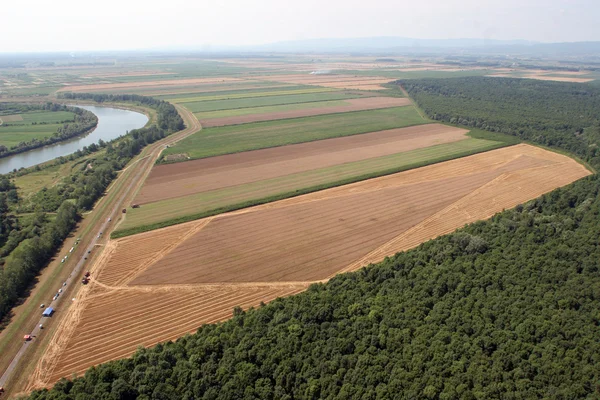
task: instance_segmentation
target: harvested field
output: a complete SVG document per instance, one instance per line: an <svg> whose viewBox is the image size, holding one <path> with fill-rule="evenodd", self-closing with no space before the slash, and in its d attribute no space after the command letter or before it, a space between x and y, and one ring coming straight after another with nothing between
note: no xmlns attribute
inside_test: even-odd
<svg viewBox="0 0 600 400"><path fill-rule="evenodd" d="M154 167L134 202L140 204L144 204L167 199L174 198L296 173L346 163L427 147L437 144L446 143L467 139L466 130L440 124L428 124L411 127L395 129L345 137L272 148L195 160L178 164L158 165Z"/></svg>
<svg viewBox="0 0 600 400"><path fill-rule="evenodd" d="M503 143L487 140L470 138L463 140L430 146L388 155L335 165L227 187L149 203L128 213L124 222L115 233L121 235L133 234L200 218L269 201L273 201L319 190L372 178L470 155L504 146Z"/></svg>
<svg viewBox="0 0 600 400"><path fill-rule="evenodd" d="M588 82L595 80L594 78L579 78L574 76L572 77L568 76L562 77L557 76L535 75L530 75L525 77L527 78L541 80L545 80L563 82L585 83Z"/></svg>
<svg viewBox="0 0 600 400"><path fill-rule="evenodd" d="M353 270L475 221L480 220L590 174L584 167L568 157L528 145L522 144L422 168L200 220L108 242L109 250L92 266L92 283L82 289L54 336L47 351L31 377L28 389L45 386L73 373L80 374L91 365L132 354L137 344L150 345L192 332L201 324L226 319L234 306L247 307L304 290L313 281L324 281L340 272Z"/></svg>
<svg viewBox="0 0 600 400"><path fill-rule="evenodd" d="M231 317L233 308L237 306L247 309L280 297L295 294L306 289L306 285L291 285L243 287L222 286L186 287L168 288L158 291L119 290L111 291L101 287L94 289L89 297L81 299L77 307L66 317L70 326L61 326L61 340L52 343L45 354L54 356L49 358L37 369L32 377L30 385L44 386L46 382L55 382L62 377L70 377L74 374L80 375L91 366L104 362L129 356L140 346L148 347L163 341L175 339L189 333L194 333L201 325L225 320Z"/></svg>
<svg viewBox="0 0 600 400"><path fill-rule="evenodd" d="M399 249L388 244L409 229L415 230L419 225L453 230L469 222L485 218L589 174L584 167L567 157L526 145L520 145L337 188L215 217L208 222L201 220L194 224L205 224L200 231L186 240L132 281L134 285L234 282L303 281L324 279L383 246L391 250L386 255L394 254ZM438 231L421 228L421 238L438 236ZM397 245L415 240L411 234Z"/></svg>
<svg viewBox="0 0 600 400"><path fill-rule="evenodd" d="M324 74L320 75L316 74L313 75L305 74L299 75L276 75L255 77L255 79L267 80L271 81L301 84L318 85L325 83L344 82L349 82L354 81L359 82L372 81L375 83L379 83L383 81L387 82L391 79L380 77L356 76L350 75L346 75Z"/></svg>
<svg viewBox="0 0 600 400"><path fill-rule="evenodd" d="M115 89L133 89L141 87L159 87L183 85L190 85L204 83L210 83L231 82L240 81L243 79L234 78L220 77L218 78L204 78L184 79L162 80L116 83L97 84L85 85L76 85L63 87L58 91L81 92L92 92L109 91Z"/></svg>
<svg viewBox="0 0 600 400"><path fill-rule="evenodd" d="M364 85L352 86L345 87L348 89L362 90L367 91L371 91L386 90L388 89L379 85L370 85L362 84Z"/></svg>
<svg viewBox="0 0 600 400"><path fill-rule="evenodd" d="M596 80L594 78L582 78L575 76L562 76L550 75L528 74L522 74L518 75L506 73L502 73L498 74L491 74L485 76L494 77L512 78L533 79L551 81L565 82L584 83Z"/></svg>
<svg viewBox="0 0 600 400"><path fill-rule="evenodd" d="M199 120L205 128L211 127L242 124L246 123L264 121L303 117L357 111L377 109L412 105L411 101L406 98L376 97L370 98L362 98L345 100L346 105L333 106L327 107L299 109L294 110L260 114L255 113L241 116L236 116L221 118L211 118L203 119L201 113Z"/></svg>

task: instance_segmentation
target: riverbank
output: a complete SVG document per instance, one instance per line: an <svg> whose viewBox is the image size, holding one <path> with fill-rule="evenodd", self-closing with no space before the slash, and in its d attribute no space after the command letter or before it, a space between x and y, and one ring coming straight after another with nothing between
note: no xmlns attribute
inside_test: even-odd
<svg viewBox="0 0 600 400"><path fill-rule="evenodd" d="M33 170L38 170L37 165L48 162L52 165L56 165L55 159L62 157L68 157L82 151L87 154L86 149L92 148L92 153L101 141L108 142L117 139L132 130L148 126L153 116L147 110L143 113L126 109L120 105L112 107L108 104L99 105L95 104L91 105L75 104L75 102L68 102L69 105L92 112L98 119L98 123L95 129L86 135L73 138L69 140L60 142L1 159L0 160L0 173L7 173L16 170L33 167Z"/></svg>

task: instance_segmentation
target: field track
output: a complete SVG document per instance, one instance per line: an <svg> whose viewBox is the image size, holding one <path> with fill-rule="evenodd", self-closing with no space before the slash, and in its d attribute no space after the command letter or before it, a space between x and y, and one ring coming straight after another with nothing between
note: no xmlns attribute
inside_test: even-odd
<svg viewBox="0 0 600 400"><path fill-rule="evenodd" d="M528 145L522 144L451 161L285 200L111 241L107 245L107 249L92 267L93 283L79 291L77 299L32 376L28 389L46 386L65 376L80 374L92 364L132 355L138 342L147 346L165 340L172 340L204 324L229 318L233 306L246 308L303 290L313 281L323 282L340 272L351 271L474 221L480 220L590 174L584 167L568 157Z"/></svg>
<svg viewBox="0 0 600 400"><path fill-rule="evenodd" d="M242 124L246 123L284 119L348 112L387 108L405 106L411 105L411 101L406 98L378 97L372 97L368 98L362 98L343 100L348 105L316 108L311 108L260 114L253 114L219 118L214 118L202 119L202 113L198 113L200 121L205 128L211 127Z"/></svg>
<svg viewBox="0 0 600 400"><path fill-rule="evenodd" d="M344 137L271 148L189 161L182 163L155 166L134 202L142 204L223 188L330 166L362 160L465 139L466 130L439 124L428 124Z"/></svg>

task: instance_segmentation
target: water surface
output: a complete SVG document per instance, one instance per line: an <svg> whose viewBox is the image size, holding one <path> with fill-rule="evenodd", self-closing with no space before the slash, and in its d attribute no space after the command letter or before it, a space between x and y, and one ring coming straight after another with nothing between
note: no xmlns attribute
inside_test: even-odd
<svg viewBox="0 0 600 400"><path fill-rule="evenodd" d="M80 106L76 106L92 112L98 117L98 125L91 133L47 146L0 159L0 173L6 173L19 168L23 167L27 168L53 159L62 156L66 156L94 143L98 143L100 139L107 141L115 139L125 134L131 130L141 128L149 121L146 115L136 112L108 107L90 106Z"/></svg>

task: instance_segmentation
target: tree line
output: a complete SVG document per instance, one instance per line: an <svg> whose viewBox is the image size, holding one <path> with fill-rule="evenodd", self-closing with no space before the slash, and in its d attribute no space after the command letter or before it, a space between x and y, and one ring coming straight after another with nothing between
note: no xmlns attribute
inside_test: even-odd
<svg viewBox="0 0 600 400"><path fill-rule="evenodd" d="M563 399L596 398L600 393L600 342L597 337L600 319L600 179L595 174L481 222L476 223L352 273L337 276L325 284L315 284L302 294L278 300L246 312L236 307L232 320L200 327L196 333L147 349L141 348L131 357L90 368L83 377L59 381L52 389L33 392L29 399L316 399L507 399L542 398ZM588 114L586 123L576 123L569 115L587 109L580 101L570 101L589 89L579 84L573 94L570 84L559 84L551 91L545 82L525 82L527 102L509 90L494 91L489 88L512 84L519 91L518 82L471 78L454 81L450 79L411 81L410 90L430 117L439 116L495 127L500 131L575 153L598 169L600 161L592 149L600 144L594 114ZM461 82L465 84L469 93L488 93L482 105L465 95L456 95ZM566 115L563 128L555 114L539 111L551 104L562 104L561 115ZM537 112L518 125L519 104ZM484 114L483 106L490 107L490 116ZM562 97L571 91L571 100Z"/></svg>
<svg viewBox="0 0 600 400"><path fill-rule="evenodd" d="M8 104L4 105L4 109L21 110L29 111L36 110L59 111L68 111L75 114L74 121L66 122L62 124L52 136L40 139L34 138L29 141L20 143L9 148L0 144L0 158L22 153L37 148L52 144L72 138L89 132L97 126L98 120L97 116L91 112L87 110L75 107L71 107L54 103L47 103L43 105L30 105L25 106L21 105ZM2 128L5 124L0 125L0 135L2 132ZM3 109L0 102L0 110Z"/></svg>
<svg viewBox="0 0 600 400"><path fill-rule="evenodd" d="M108 142L100 141L99 145L93 144L81 150L80 155L99 153L82 162L61 183L49 188L44 188L27 200L19 199L16 191L12 195L17 197L0 217L0 225L5 218L13 222L7 235L0 234L0 257L5 257L0 272L0 322L6 318L19 297L23 295L41 269L46 266L64 240L74 227L82 211L90 210L101 196L120 170L147 145L161 139L175 131L172 127L183 126L183 121L179 115L175 116L176 110L173 106L148 102L152 107L156 107L158 120L170 129L166 130L156 125L130 131L127 136ZM0 192L0 209L4 195L8 200L15 188L6 175L0 177L0 190L4 188L6 192ZM30 219L17 218L18 214L31 213ZM57 213L53 222L46 215L50 212Z"/></svg>

